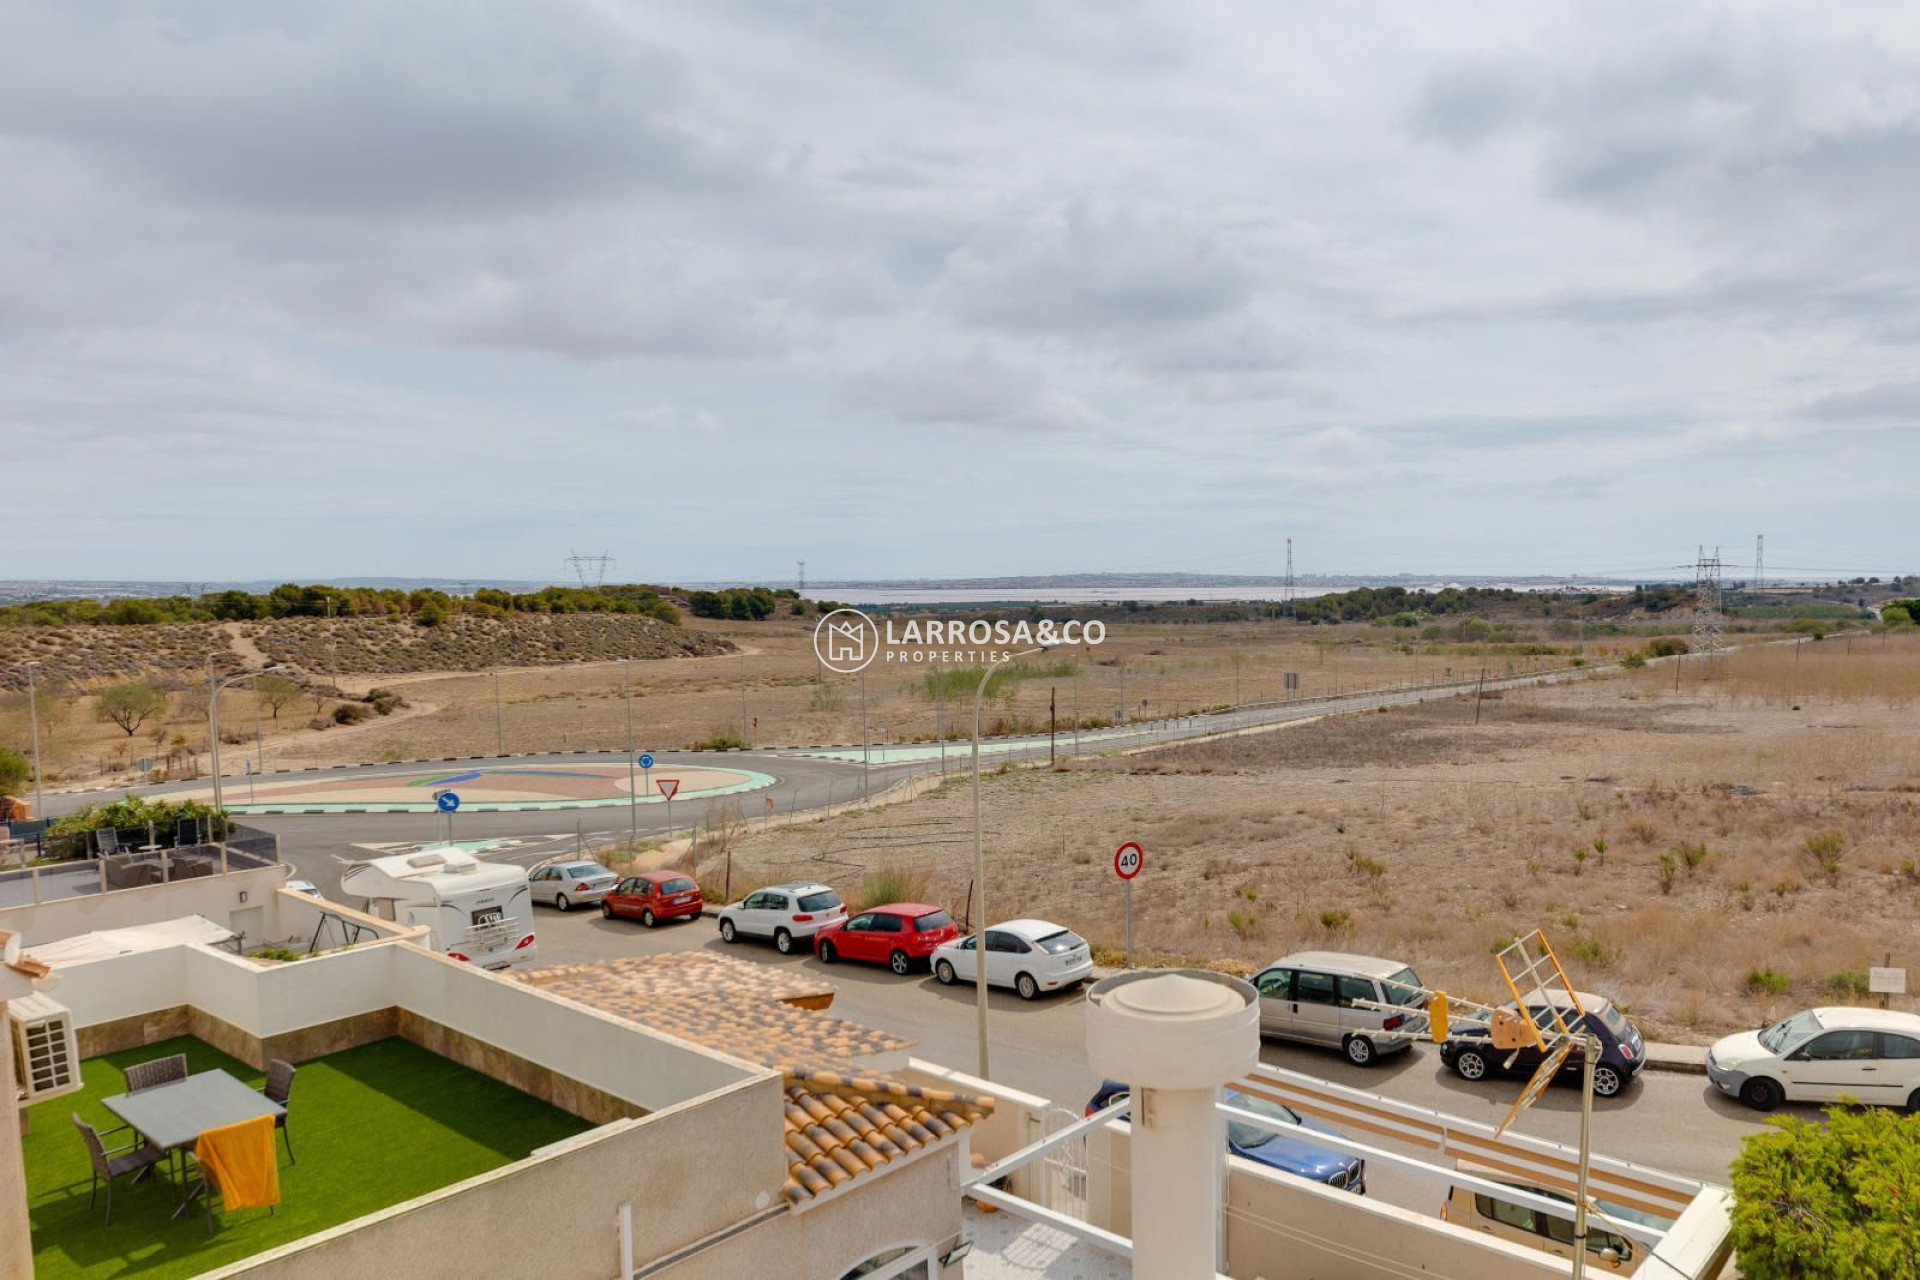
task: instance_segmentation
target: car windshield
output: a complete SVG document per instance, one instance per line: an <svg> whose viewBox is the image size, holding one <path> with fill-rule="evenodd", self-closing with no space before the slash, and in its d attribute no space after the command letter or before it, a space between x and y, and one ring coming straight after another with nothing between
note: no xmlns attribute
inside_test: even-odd
<svg viewBox="0 0 1920 1280"><path fill-rule="evenodd" d="M1053 954L1064 954L1084 945L1084 940L1071 931L1063 929L1036 939L1034 944L1044 951Z"/></svg>
<svg viewBox="0 0 1920 1280"><path fill-rule="evenodd" d="M1618 1009L1609 1002L1601 1004L1597 1009L1589 1011L1598 1016L1607 1029L1619 1038L1625 1038L1630 1030L1628 1022Z"/></svg>
<svg viewBox="0 0 1920 1280"><path fill-rule="evenodd" d="M1389 1002L1403 1006L1417 1005L1422 998L1419 976L1410 968L1404 968L1384 980L1386 998Z"/></svg>
<svg viewBox="0 0 1920 1280"><path fill-rule="evenodd" d="M1772 1026L1759 1033L1760 1043L1772 1053L1782 1052L1787 1046L1809 1034L1821 1029L1821 1024L1813 1011L1809 1010L1795 1015Z"/></svg>
<svg viewBox="0 0 1920 1280"><path fill-rule="evenodd" d="M842 905L838 895L830 891L802 895L798 904L801 911L812 912L824 911Z"/></svg>
<svg viewBox="0 0 1920 1280"><path fill-rule="evenodd" d="M1299 1116L1283 1105L1263 1098L1237 1095L1228 1101L1232 1105L1282 1123L1299 1124ZM1246 1148L1257 1147L1275 1136L1267 1130L1243 1121L1229 1121L1228 1128L1229 1140L1236 1146Z"/></svg>
<svg viewBox="0 0 1920 1280"><path fill-rule="evenodd" d="M680 877L660 882L659 887L660 894L674 894L690 891L696 888L694 881L684 877Z"/></svg>
<svg viewBox="0 0 1920 1280"><path fill-rule="evenodd" d="M952 926L953 922L949 914L943 910L937 910L914 919L914 926L918 931L928 932Z"/></svg>

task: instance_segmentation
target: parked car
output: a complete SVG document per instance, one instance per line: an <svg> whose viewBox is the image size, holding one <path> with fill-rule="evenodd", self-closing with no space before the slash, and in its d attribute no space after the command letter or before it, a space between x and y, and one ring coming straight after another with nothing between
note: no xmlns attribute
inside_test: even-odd
<svg viewBox="0 0 1920 1280"><path fill-rule="evenodd" d="M1443 1220L1564 1258L1573 1257L1573 1222L1469 1187L1454 1186L1440 1212ZM1586 1248L1590 1256L1589 1268L1599 1264L1622 1276L1636 1273L1647 1255L1633 1240L1605 1228L1607 1221L1630 1223L1663 1233L1673 1225L1671 1220L1597 1199L1598 1218L1590 1216ZM1557 1191L1513 1181L1499 1170L1462 1160L1458 1169L1572 1207L1573 1201Z"/></svg>
<svg viewBox="0 0 1920 1280"><path fill-rule="evenodd" d="M991 985L1013 988L1023 999L1033 1000L1042 993L1073 988L1093 973L1089 943L1063 926L1037 919L1018 919L988 928L985 932L987 982ZM976 935L969 934L937 947L932 959L934 975L945 985L959 980L976 981L978 970L975 960Z"/></svg>
<svg viewBox="0 0 1920 1280"><path fill-rule="evenodd" d="M670 871L642 872L621 881L603 896L602 913L609 919L617 917L636 918L649 928L668 920L697 918L702 910L703 896L695 881L682 873Z"/></svg>
<svg viewBox="0 0 1920 1280"><path fill-rule="evenodd" d="M1397 961L1346 953L1311 951L1284 956L1255 976L1253 982L1260 995L1260 1027L1262 1035L1340 1049L1354 1065L1370 1066L1380 1055L1408 1050L1428 1027L1424 1009L1428 999L1413 968ZM1369 1001L1398 1007L1390 1012L1357 1005L1354 1001Z"/></svg>
<svg viewBox="0 0 1920 1280"><path fill-rule="evenodd" d="M1602 1050L1594 1068L1594 1093L1607 1099L1618 1095L1645 1066L1644 1042L1640 1033L1608 999L1589 993L1575 993L1585 1014L1586 1027L1599 1041ZM1485 1027L1458 1027L1441 1047L1441 1058L1463 1078L1475 1082L1497 1072L1531 1075L1542 1064L1543 1054L1530 1046L1507 1051L1493 1047ZM1555 1025L1546 1000L1530 1001L1527 1013L1544 1032ZM1578 1079L1583 1068L1584 1048L1577 1044L1561 1068L1560 1074ZM1571 1005L1564 993L1554 992L1550 1001L1571 1030L1578 1031Z"/></svg>
<svg viewBox="0 0 1920 1280"><path fill-rule="evenodd" d="M292 891L318 898L323 896L317 885L310 881L296 878L287 880L284 887Z"/></svg>
<svg viewBox="0 0 1920 1280"><path fill-rule="evenodd" d="M619 881L619 877L599 863L588 860L571 860L537 865L529 872L528 879L533 901L546 903L564 912L577 905L589 905L602 900Z"/></svg>
<svg viewBox="0 0 1920 1280"><path fill-rule="evenodd" d="M1275 1133L1243 1121L1228 1120L1226 1141L1230 1152L1290 1174L1356 1194L1365 1195L1365 1160L1321 1147L1299 1138ZM1303 1116L1280 1103L1229 1090L1222 1099L1229 1104L1284 1123L1293 1124L1306 1131L1338 1135L1336 1130L1313 1118ZM1090 1116L1122 1100L1130 1091L1129 1085L1108 1079L1088 1102L1084 1114Z"/></svg>
<svg viewBox="0 0 1920 1280"><path fill-rule="evenodd" d="M1823 1007L1800 1012L1761 1031L1740 1033L1720 1039L1707 1051L1706 1070L1714 1085L1757 1110L1771 1110L1783 1101L1831 1102L1846 1099L1861 1103L1898 1106L1920 1113L1920 1014L1848 1007Z"/></svg>
<svg viewBox="0 0 1920 1280"><path fill-rule="evenodd" d="M844 922L848 912L838 893L826 885L813 882L791 882L766 887L749 894L740 901L720 910L718 924L720 938L729 944L742 937L770 937L779 953L791 954L796 942L807 940L826 927Z"/></svg>
<svg viewBox="0 0 1920 1280"><path fill-rule="evenodd" d="M959 930L946 910L924 903L892 903L857 914L841 923L827 925L814 934L814 947L821 960L830 964L841 958L887 964L897 975L909 972L916 962L925 962L939 946L957 937Z"/></svg>

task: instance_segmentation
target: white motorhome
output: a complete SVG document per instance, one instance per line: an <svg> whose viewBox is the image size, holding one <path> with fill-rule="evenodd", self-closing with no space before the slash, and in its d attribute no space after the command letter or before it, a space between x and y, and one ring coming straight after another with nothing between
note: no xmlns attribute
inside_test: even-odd
<svg viewBox="0 0 1920 1280"><path fill-rule="evenodd" d="M452 957L493 971L531 962L537 955L527 871L518 865L483 862L453 845L423 846L418 852L378 857L353 864L341 874L341 893L364 898L367 913L404 925L425 925L431 930L426 945Z"/></svg>

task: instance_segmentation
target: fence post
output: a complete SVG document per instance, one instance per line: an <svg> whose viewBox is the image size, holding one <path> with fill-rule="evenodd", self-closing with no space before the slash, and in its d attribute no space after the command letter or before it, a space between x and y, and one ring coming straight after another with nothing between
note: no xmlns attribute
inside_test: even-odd
<svg viewBox="0 0 1920 1280"><path fill-rule="evenodd" d="M99 891L103 894L108 891L107 881L106 858L101 857L98 864Z"/></svg>
<svg viewBox="0 0 1920 1280"><path fill-rule="evenodd" d="M30 875L32 899L37 906L41 901L40 888L40 867L36 865L30 868Z"/></svg>

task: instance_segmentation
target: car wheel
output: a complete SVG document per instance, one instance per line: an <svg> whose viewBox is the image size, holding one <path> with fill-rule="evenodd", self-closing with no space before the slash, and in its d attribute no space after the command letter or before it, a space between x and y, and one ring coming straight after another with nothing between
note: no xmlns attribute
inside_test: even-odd
<svg viewBox="0 0 1920 1280"><path fill-rule="evenodd" d="M1916 1089L1913 1094L1909 1097L1907 1104L1907 1110L1911 1113L1916 1114L1920 1114L1920 1089Z"/></svg>
<svg viewBox="0 0 1920 1280"><path fill-rule="evenodd" d="M935 975L939 982L945 985L951 985L955 982L956 974L951 964L945 960L940 960L935 967Z"/></svg>
<svg viewBox="0 0 1920 1280"><path fill-rule="evenodd" d="M736 931L734 923L728 919L722 919L719 924L719 934L722 941L729 944L736 942Z"/></svg>
<svg viewBox="0 0 1920 1280"><path fill-rule="evenodd" d="M837 955L834 945L830 942L822 942L818 949L819 956L823 963L830 964L835 963Z"/></svg>
<svg viewBox="0 0 1920 1280"><path fill-rule="evenodd" d="M615 918L615 913L610 904L603 901L601 905L602 913L604 918L609 919Z"/></svg>
<svg viewBox="0 0 1920 1280"><path fill-rule="evenodd" d="M1367 1067L1372 1065L1376 1056L1374 1047L1370 1039L1364 1036L1356 1035L1347 1039L1343 1047L1347 1058L1354 1066Z"/></svg>
<svg viewBox="0 0 1920 1280"><path fill-rule="evenodd" d="M1479 1081L1489 1073L1489 1062L1478 1050L1468 1049L1460 1052L1455 1059L1454 1067L1458 1075L1470 1081Z"/></svg>
<svg viewBox="0 0 1920 1280"><path fill-rule="evenodd" d="M1743 1086L1740 1093L1740 1100L1753 1109L1764 1112L1773 1110L1783 1101L1784 1095L1781 1086L1772 1080L1764 1078L1755 1078L1747 1081Z"/></svg>
<svg viewBox="0 0 1920 1280"><path fill-rule="evenodd" d="M571 904L568 898L565 894L561 894L556 897L555 903L556 909L563 913L568 912L571 908Z"/></svg>
<svg viewBox="0 0 1920 1280"><path fill-rule="evenodd" d="M1617 1070L1609 1066L1596 1065L1593 1076L1593 1086L1595 1095L1602 1098L1611 1098L1617 1096L1624 1087L1625 1081Z"/></svg>
<svg viewBox="0 0 1920 1280"><path fill-rule="evenodd" d="M1034 1000L1040 993L1040 989L1035 979L1030 974L1022 973L1016 977L1015 989L1018 995L1025 1000Z"/></svg>
<svg viewBox="0 0 1920 1280"><path fill-rule="evenodd" d="M655 928L657 921L654 912L650 909L643 912L642 919L642 923L648 928Z"/></svg>
<svg viewBox="0 0 1920 1280"><path fill-rule="evenodd" d="M910 957L902 950L895 949L889 957L889 966L895 974L904 975L910 971Z"/></svg>
<svg viewBox="0 0 1920 1280"><path fill-rule="evenodd" d="M785 929L778 929L774 936L774 945L780 954L791 954L793 947L793 939L790 932Z"/></svg>

